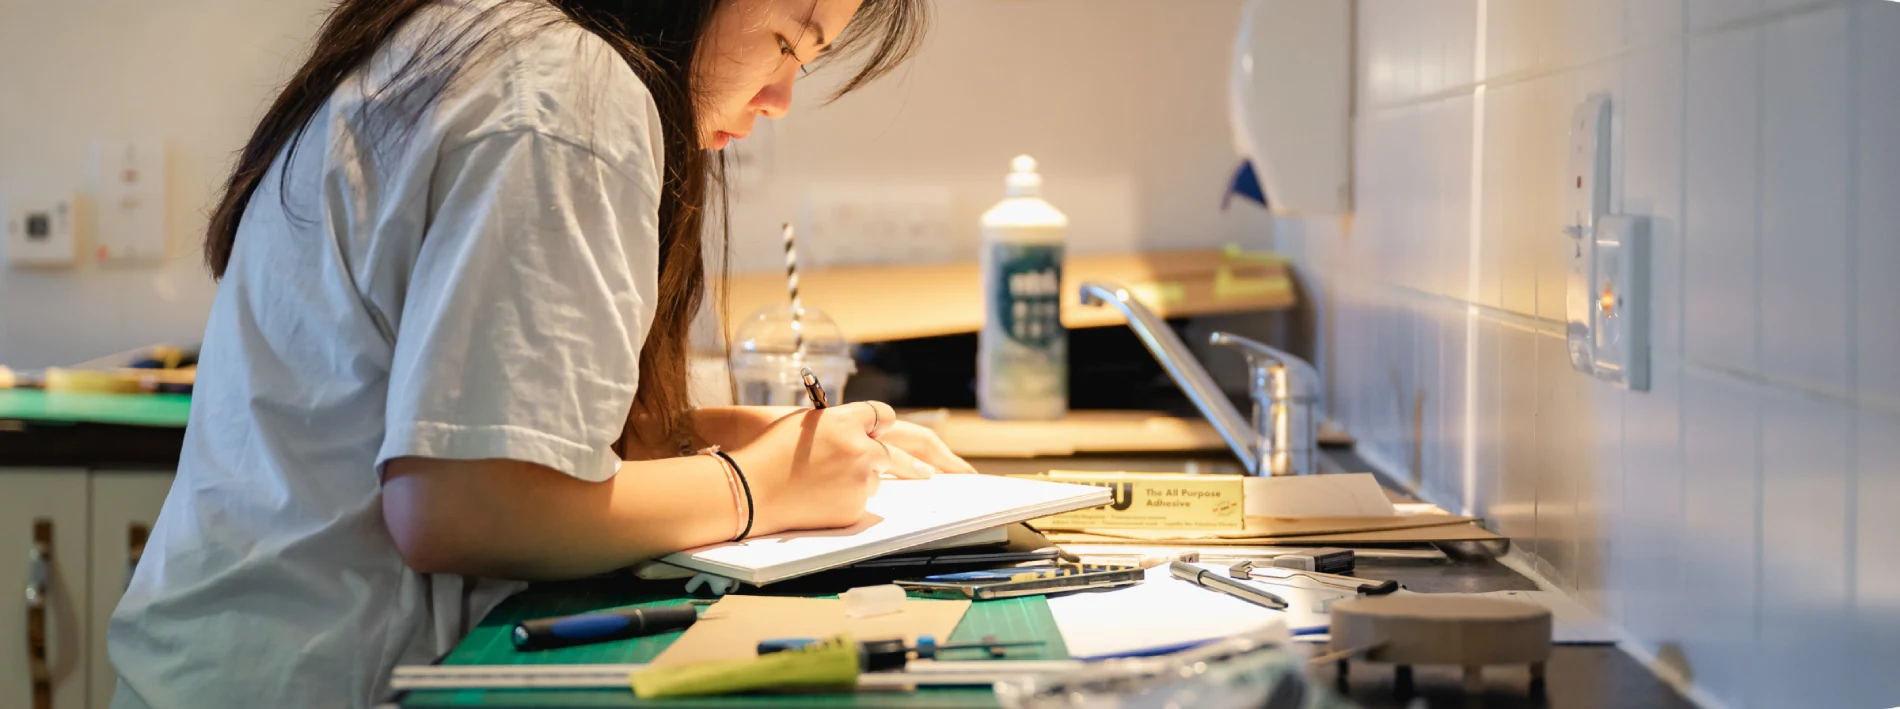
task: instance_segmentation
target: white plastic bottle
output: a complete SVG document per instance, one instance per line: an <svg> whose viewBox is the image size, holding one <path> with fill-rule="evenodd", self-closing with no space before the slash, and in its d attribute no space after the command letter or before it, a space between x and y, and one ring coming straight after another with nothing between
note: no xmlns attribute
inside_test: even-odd
<svg viewBox="0 0 1900 709"><path fill-rule="evenodd" d="M1050 420L1065 417L1068 403L1066 333L1060 321L1061 278L1067 217L1041 198L1041 180L1035 160L1027 155L1015 157L1007 183L1007 197L982 216L983 245L980 255L985 316L979 335L977 402L982 416L1002 420Z"/></svg>

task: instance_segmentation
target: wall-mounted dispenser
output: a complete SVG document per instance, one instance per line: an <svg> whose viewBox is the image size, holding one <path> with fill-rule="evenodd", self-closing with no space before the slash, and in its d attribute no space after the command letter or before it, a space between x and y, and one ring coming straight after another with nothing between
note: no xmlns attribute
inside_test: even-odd
<svg viewBox="0 0 1900 709"><path fill-rule="evenodd" d="M1573 368L1633 390L1648 390L1648 291L1648 221L1642 217L1610 214L1613 112L1609 96L1592 95L1574 111L1570 125L1562 234L1568 272L1566 288L1567 344Z"/></svg>
<svg viewBox="0 0 1900 709"><path fill-rule="evenodd" d="M1272 213L1286 215L1341 214L1351 209L1352 0L1254 0L1246 6L1236 42L1230 85L1230 117L1237 149L1245 161L1236 177L1231 192L1264 202Z"/></svg>

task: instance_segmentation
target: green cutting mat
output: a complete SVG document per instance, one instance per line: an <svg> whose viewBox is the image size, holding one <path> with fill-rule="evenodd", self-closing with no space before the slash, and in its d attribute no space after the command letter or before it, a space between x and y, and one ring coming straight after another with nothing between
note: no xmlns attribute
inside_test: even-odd
<svg viewBox="0 0 1900 709"><path fill-rule="evenodd" d="M54 392L32 389L0 389L0 419L17 419L66 423L98 423L158 427L183 428L188 421L191 396L187 394L114 394Z"/></svg>
<svg viewBox="0 0 1900 709"><path fill-rule="evenodd" d="M687 600L676 595L624 590L591 585L530 590L506 601L481 622L442 662L447 665L519 665L643 663L651 660L682 634L674 633L594 645L525 653L516 651L507 635L514 624L522 620L625 607L678 604ZM636 699L629 690L438 690L410 692L398 700L402 707L763 707L781 708L874 706L879 707L963 709L998 706L988 689L929 689L905 693L835 694L723 697L645 701ZM1068 659L1068 655L1047 605L1042 596L974 603L948 641L952 643L977 642L989 634L1001 641L1042 640L1047 644L1039 648L1011 649L1010 658L1020 660Z"/></svg>

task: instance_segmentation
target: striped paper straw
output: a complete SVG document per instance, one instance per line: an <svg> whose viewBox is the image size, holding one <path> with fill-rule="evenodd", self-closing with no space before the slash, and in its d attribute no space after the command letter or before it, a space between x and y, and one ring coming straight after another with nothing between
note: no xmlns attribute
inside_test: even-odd
<svg viewBox="0 0 1900 709"><path fill-rule="evenodd" d="M788 293L792 312L792 326L794 333L794 354L803 354L803 339L801 319L802 309L800 302L799 285L795 247L795 230L791 223L784 223L782 228Z"/></svg>

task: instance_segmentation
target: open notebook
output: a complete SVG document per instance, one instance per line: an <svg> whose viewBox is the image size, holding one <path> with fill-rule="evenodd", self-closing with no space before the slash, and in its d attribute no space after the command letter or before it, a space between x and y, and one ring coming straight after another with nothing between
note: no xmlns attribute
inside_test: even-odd
<svg viewBox="0 0 1900 709"><path fill-rule="evenodd" d="M1111 492L1099 487L997 476L945 474L925 480L884 480L877 494L867 503L865 517L856 525L846 529L802 531L709 546L672 554L662 559L665 563L761 585L843 566L960 535L1073 510L1109 504Z"/></svg>

